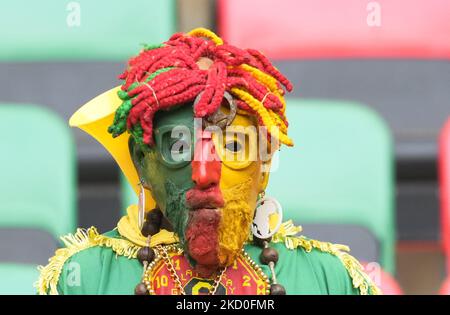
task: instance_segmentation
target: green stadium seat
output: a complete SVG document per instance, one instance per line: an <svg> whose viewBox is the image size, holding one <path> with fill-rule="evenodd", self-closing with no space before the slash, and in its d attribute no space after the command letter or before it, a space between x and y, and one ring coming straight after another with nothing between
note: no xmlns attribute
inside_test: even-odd
<svg viewBox="0 0 450 315"><path fill-rule="evenodd" d="M138 198L135 193L131 186L127 181L124 176L122 172L120 172L120 183L121 197L122 213L126 215L126 210L130 205L139 203L138 202Z"/></svg>
<svg viewBox="0 0 450 315"><path fill-rule="evenodd" d="M378 115L367 107L345 101L288 99L287 114L290 123L289 134L294 140L295 146L291 148L282 147L279 153L278 169L273 163L267 195L277 197L284 209L285 213L284 217L304 226L304 235L311 236L317 228L330 237L327 241L337 242L342 240L359 249L363 254L353 253L363 261L374 257L364 257L364 253L370 246L369 242L371 234L377 242L379 261L384 269L393 274L395 266L394 186L393 145L390 132L386 125ZM306 225L313 225L310 230Z"/></svg>
<svg viewBox="0 0 450 315"><path fill-rule="evenodd" d="M0 277L2 280L0 287L0 295L31 295L36 294L36 289L32 286L37 279L39 275L39 273L36 266L24 264L6 264L0 263Z"/></svg>
<svg viewBox="0 0 450 315"><path fill-rule="evenodd" d="M37 272L33 272L38 264L44 264L57 247L59 236L75 231L77 218L76 211L76 167L74 141L67 125L56 115L43 107L21 104L0 104L0 116L3 120L0 129L2 135L0 163L0 237L0 272L1 276L0 292L16 292L29 293L29 286L19 286L33 276L33 283L37 278ZM5 279L4 274L9 274Z"/></svg>
<svg viewBox="0 0 450 315"><path fill-rule="evenodd" d="M137 53L140 44L157 43L166 39L174 32L176 27L175 0L130 0L126 2L103 0L91 0L61 1L57 0L37 1L15 0L2 4L2 28L0 28L0 38L2 38L2 47L0 54L0 61L28 61L81 60L122 61Z"/></svg>

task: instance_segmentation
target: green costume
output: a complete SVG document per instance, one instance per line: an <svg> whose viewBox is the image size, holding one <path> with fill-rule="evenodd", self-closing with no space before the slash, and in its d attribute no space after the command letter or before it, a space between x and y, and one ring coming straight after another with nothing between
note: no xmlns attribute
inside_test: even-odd
<svg viewBox="0 0 450 315"><path fill-rule="evenodd" d="M58 250L47 266L42 268L38 288L40 294L133 294L135 286L142 276L142 265L136 258L136 254L140 246L120 235L118 228L103 235L98 234L95 228L91 228L86 231L79 229L77 234L62 238L68 247ZM273 238L272 246L279 252L281 264L277 264L275 268L278 281L284 285L288 294L311 294L326 295L331 294L344 295L367 294L380 294L379 290L362 270L361 266L353 257L348 254L346 246L322 242L295 235L300 230L287 221ZM260 248L248 242L244 247L245 251L260 266L265 275L269 275L270 271L267 265L261 264L259 258ZM133 205L129 210L129 216L137 209ZM136 221L131 220L131 224Z"/></svg>

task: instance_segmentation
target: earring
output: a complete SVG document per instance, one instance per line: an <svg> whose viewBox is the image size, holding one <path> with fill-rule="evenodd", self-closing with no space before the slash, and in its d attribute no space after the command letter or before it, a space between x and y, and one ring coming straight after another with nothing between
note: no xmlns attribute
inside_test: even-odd
<svg viewBox="0 0 450 315"><path fill-rule="evenodd" d="M144 186L142 180L141 180L139 184L140 187L138 205L138 222L139 230L143 230L142 229L144 223L145 215L145 193Z"/></svg>
<svg viewBox="0 0 450 315"><path fill-rule="evenodd" d="M282 221L282 207L276 199L270 197L266 197L263 191L259 196L259 200L258 200L254 218L252 225L252 231L255 243L263 248L263 249L260 255L260 261L268 266L271 272L271 276L270 295L285 295L286 291L284 287L278 283L275 270L275 266L278 261L279 257L277 250L269 246L271 237L277 232L281 225ZM277 214L278 221L275 227L271 227L270 216Z"/></svg>
<svg viewBox="0 0 450 315"><path fill-rule="evenodd" d="M254 218L252 224L252 232L255 237L259 239L268 239L276 233L279 229L281 225L283 219L282 214L282 208L279 202L274 198L270 197L266 197L264 192L262 192L259 197L255 211ZM270 217L273 215L277 215L277 222L275 226L271 226Z"/></svg>

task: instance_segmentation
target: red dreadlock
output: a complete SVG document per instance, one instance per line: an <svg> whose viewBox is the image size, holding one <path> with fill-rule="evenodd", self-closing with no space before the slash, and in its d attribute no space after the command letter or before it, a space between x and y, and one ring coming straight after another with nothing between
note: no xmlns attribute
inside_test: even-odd
<svg viewBox="0 0 450 315"><path fill-rule="evenodd" d="M285 114L284 91L281 87L282 84L288 92L292 90L292 84L260 52L251 49L243 50L225 43L213 33L204 29L197 29L187 34L177 33L162 45L152 49L145 49L138 55L129 60L127 70L118 77L124 80L119 96L125 101L117 111L115 120L109 131L116 137L127 129L136 137L141 137L143 144L153 145L152 128L152 121L155 113L160 110L168 109L176 105L191 102L202 92L201 97L194 107L194 115L201 118L212 115L220 106L226 90L234 95L239 109L250 114L255 115L259 123L268 127L275 126L280 127L281 133L278 139L285 144L292 145L292 141L286 136L287 124ZM197 63L202 56L214 61L208 70L201 69Z"/></svg>

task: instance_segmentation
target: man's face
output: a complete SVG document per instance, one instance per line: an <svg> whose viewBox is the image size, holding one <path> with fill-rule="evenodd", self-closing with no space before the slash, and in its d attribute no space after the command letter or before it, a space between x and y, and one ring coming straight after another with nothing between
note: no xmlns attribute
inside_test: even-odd
<svg viewBox="0 0 450 315"><path fill-rule="evenodd" d="M262 162L258 153L258 142L256 128L254 122L246 116L236 115L230 126L223 130L217 128L212 131L201 127L195 127L192 106L186 105L168 111L158 112L154 119L154 131L155 145L145 152L133 145L131 153L139 174L151 191L157 204L173 226L197 271L204 276L209 276L220 267L230 265L236 257L248 236L258 194L264 189L265 176L261 169Z"/></svg>

